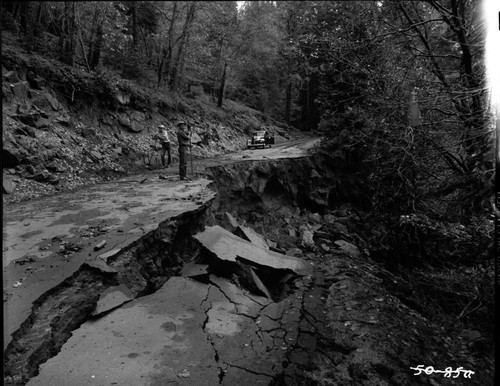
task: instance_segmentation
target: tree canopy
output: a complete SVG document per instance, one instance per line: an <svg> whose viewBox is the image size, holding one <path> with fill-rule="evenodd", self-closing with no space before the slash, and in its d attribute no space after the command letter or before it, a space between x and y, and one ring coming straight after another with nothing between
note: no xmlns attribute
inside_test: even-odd
<svg viewBox="0 0 500 386"><path fill-rule="evenodd" d="M2 1L2 25L21 34L28 50L47 53L67 64L93 73L105 68L147 86L167 93L185 93L195 86L212 96L214 104L222 109L226 98L237 100L302 130L319 130L329 138L332 157L348 166L364 170L373 192L373 204L381 207L397 207L404 211L426 210L439 217L453 213L459 216L483 207L491 192L493 173L493 131L484 63L485 24L475 0L451 0L401 1L382 0L378 1L117 1L72 2Z"/></svg>

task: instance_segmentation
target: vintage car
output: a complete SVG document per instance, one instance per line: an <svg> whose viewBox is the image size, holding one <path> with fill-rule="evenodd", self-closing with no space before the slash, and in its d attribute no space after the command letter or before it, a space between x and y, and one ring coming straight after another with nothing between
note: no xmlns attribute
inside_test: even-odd
<svg viewBox="0 0 500 386"><path fill-rule="evenodd" d="M256 148L259 147L264 148L268 145L270 148L273 143L274 145L274 137L272 134L265 130L262 130L258 131L254 131L251 136L251 138L247 140L247 147L248 149L252 148Z"/></svg>

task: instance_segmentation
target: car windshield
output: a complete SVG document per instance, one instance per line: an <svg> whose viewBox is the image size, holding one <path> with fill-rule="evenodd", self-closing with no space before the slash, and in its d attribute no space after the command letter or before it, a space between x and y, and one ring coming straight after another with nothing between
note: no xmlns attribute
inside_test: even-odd
<svg viewBox="0 0 500 386"><path fill-rule="evenodd" d="M258 132L254 132L254 136L263 136L265 135L265 131L256 131Z"/></svg>

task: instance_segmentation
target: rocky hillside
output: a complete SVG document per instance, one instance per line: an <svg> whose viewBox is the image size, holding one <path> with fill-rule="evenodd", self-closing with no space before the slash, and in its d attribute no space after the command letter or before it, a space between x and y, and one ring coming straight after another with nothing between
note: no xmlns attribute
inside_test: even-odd
<svg viewBox="0 0 500 386"><path fill-rule="evenodd" d="M159 155L153 148L154 142L152 135L156 133L158 124L166 125L173 143L173 162L177 161L176 121L184 120L193 126L193 157L210 157L244 148L247 136L251 130L264 126L275 133L277 142L297 136L296 132L263 114L232 101L227 101L222 109L217 108L213 99L198 89L183 95L173 95L160 90L152 90L123 79L104 69L93 73L66 66L53 59L27 53L21 46L18 38L5 31L2 37L2 46L3 180L3 203L7 204L119 177L159 166Z"/></svg>

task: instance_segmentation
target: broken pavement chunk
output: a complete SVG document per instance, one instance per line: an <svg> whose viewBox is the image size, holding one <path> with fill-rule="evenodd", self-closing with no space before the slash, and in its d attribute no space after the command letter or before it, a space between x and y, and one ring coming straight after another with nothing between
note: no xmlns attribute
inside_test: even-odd
<svg viewBox="0 0 500 386"><path fill-rule="evenodd" d="M194 277L203 275L208 274L207 267L208 269L208 265L197 264L193 263L188 263L183 266L181 273L181 276L188 277Z"/></svg>
<svg viewBox="0 0 500 386"><path fill-rule="evenodd" d="M225 218L224 218L226 225L228 225L231 229L231 231L237 228L238 226L238 224L236 220L230 213L226 212L225 213Z"/></svg>
<svg viewBox="0 0 500 386"><path fill-rule="evenodd" d="M114 286L109 288L101 294L96 307L92 315L95 316L115 308L130 300L134 299L133 294L130 289L123 284L118 285L120 286Z"/></svg>
<svg viewBox="0 0 500 386"><path fill-rule="evenodd" d="M103 240L94 247L94 251L95 249L96 251L103 248L106 244L107 241L105 240Z"/></svg>
<svg viewBox="0 0 500 386"><path fill-rule="evenodd" d="M252 278L254 282L260 291L264 293L269 300L272 300L271 294L264 284L260 279L254 269L250 267L250 270Z"/></svg>
<svg viewBox="0 0 500 386"><path fill-rule="evenodd" d="M104 253L97 256L97 258L99 258L106 262L107 263L109 258L115 255L121 251L121 248L117 248Z"/></svg>
<svg viewBox="0 0 500 386"><path fill-rule="evenodd" d="M235 232L236 235L241 237L254 244L264 249L269 249L269 247L264 238L252 229L247 227L242 226L238 226Z"/></svg>
<svg viewBox="0 0 500 386"><path fill-rule="evenodd" d="M207 227L204 232L199 233L193 237L200 242L204 247L216 255L219 259L234 262L239 258L264 266L276 269L288 269L294 271L296 274L305 276L313 274L313 266L309 263L296 258L261 248L243 239L216 225L217 226Z"/></svg>

